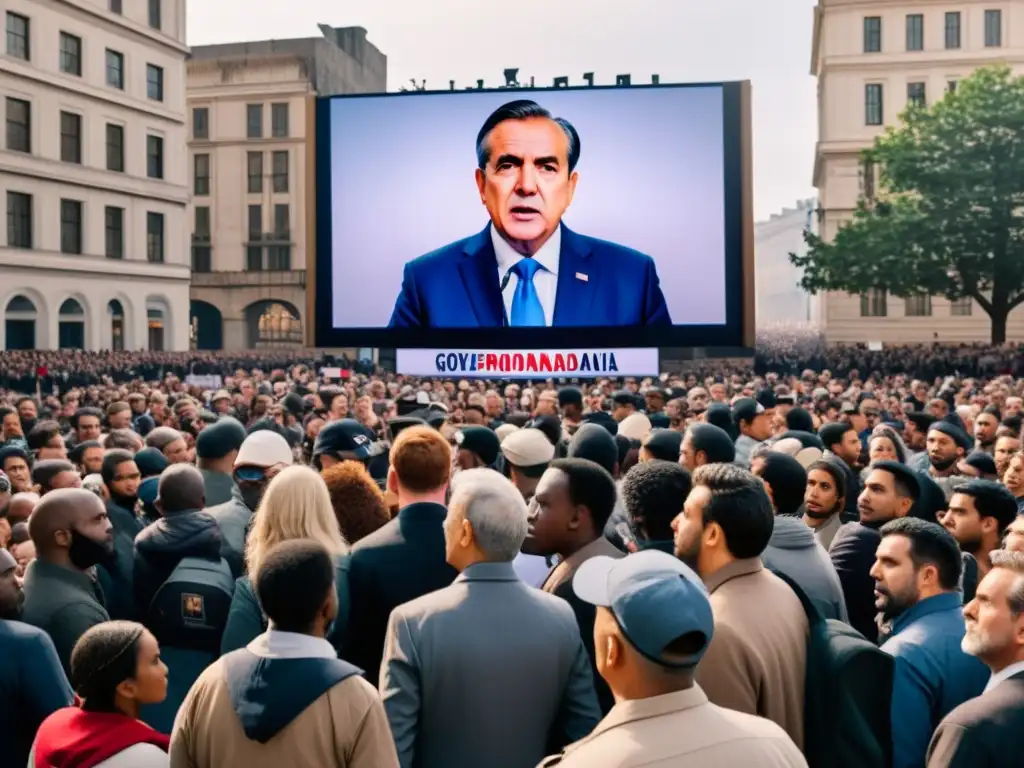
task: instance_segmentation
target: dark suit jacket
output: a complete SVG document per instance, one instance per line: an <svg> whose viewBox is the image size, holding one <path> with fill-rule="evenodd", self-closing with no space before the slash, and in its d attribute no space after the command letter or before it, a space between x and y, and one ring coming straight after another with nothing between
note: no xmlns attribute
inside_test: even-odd
<svg viewBox="0 0 1024 768"><path fill-rule="evenodd" d="M47 633L35 627L16 621L0 620L0 669L0 699L3 703L4 716L0 718L0 743L3 753L0 764L22 767L26 765L35 734L43 720L55 711L72 704L74 697L51 639Z"/></svg>
<svg viewBox="0 0 1024 768"><path fill-rule="evenodd" d="M870 526L858 522L845 524L837 533L829 549L829 553L842 587L850 625L872 642L878 642L878 627L875 621L877 613L874 604L874 581L869 572L875 561L875 553L881 539L878 526Z"/></svg>
<svg viewBox="0 0 1024 768"><path fill-rule="evenodd" d="M620 245L577 234L563 225L553 326L594 327L603 326L672 325L660 286L654 261L648 256ZM404 270L402 290L397 299L389 325L395 327L467 328L504 326L504 308L498 275L498 266L488 225L481 233L450 244L407 263ZM578 278L577 274L586 275L586 280Z"/></svg>
<svg viewBox="0 0 1024 768"><path fill-rule="evenodd" d="M1022 765L1020 733L1024 732L1024 673L1018 673L986 693L965 702L950 712L941 722L932 738L928 751L927 768L996 768Z"/></svg>
<svg viewBox="0 0 1024 768"><path fill-rule="evenodd" d="M442 524L446 514L445 506L434 504L412 504L403 508L395 519L357 543L352 549L349 567L349 588L350 602L348 626L342 654L345 659L364 670L367 681L377 686L388 619L392 610L400 605L451 584L459 573L446 562L445 544Z"/></svg>

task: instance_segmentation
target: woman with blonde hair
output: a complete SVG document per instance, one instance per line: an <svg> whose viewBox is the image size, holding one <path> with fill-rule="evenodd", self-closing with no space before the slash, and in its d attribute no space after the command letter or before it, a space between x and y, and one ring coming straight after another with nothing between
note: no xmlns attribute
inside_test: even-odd
<svg viewBox="0 0 1024 768"><path fill-rule="evenodd" d="M347 623L349 548L341 533L326 484L317 471L305 466L292 466L281 471L270 483L253 517L247 539L245 557L247 574L256 573L269 550L281 542L296 539L311 539L325 546L335 559L340 614L327 638L339 651ZM224 654L245 646L267 629L267 621L260 607L249 575L238 578L221 644L221 653Z"/></svg>

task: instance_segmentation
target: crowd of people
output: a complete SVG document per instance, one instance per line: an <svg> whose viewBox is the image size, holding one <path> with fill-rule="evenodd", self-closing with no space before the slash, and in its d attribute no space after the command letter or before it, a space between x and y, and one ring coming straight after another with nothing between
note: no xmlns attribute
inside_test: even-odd
<svg viewBox="0 0 1024 768"><path fill-rule="evenodd" d="M1020 766L1016 729L1024 726L1024 354L1008 348L823 349L807 339L776 340L760 348L751 368L707 367L654 378L516 382L405 377L347 361L343 377L325 380L312 354L0 353L0 694L0 764L33 768L337 766L371 768L624 768L632 766L976 767Z"/></svg>

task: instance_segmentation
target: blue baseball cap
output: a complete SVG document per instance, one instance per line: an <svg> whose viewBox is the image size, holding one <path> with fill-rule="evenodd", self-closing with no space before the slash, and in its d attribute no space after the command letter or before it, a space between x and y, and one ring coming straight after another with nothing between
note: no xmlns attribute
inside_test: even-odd
<svg viewBox="0 0 1024 768"><path fill-rule="evenodd" d="M661 666L679 668L694 667L704 654L713 637L714 621L707 589L694 571L672 555L656 550L646 550L617 559L603 556L594 557L583 563L574 576L573 587L578 597L585 602L611 610L623 634L633 647L649 660ZM694 634L704 636L698 650L684 657L666 652L668 647L681 637Z"/></svg>

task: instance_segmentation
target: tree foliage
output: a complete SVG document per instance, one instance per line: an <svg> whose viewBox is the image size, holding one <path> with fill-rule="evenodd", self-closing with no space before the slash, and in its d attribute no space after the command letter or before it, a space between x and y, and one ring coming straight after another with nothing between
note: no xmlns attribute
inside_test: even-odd
<svg viewBox="0 0 1024 768"><path fill-rule="evenodd" d="M993 343L1004 342L1007 314L1024 301L1024 78L1014 76L1006 66L980 69L930 108L912 106L863 154L879 168L881 194L876 201L861 201L851 222L840 229L831 243L809 232L805 237L809 248L806 255L789 254L792 264L803 269L802 287L813 293L834 290L860 294L877 287L901 297L925 294L944 296L952 300L970 296L991 318Z"/></svg>

